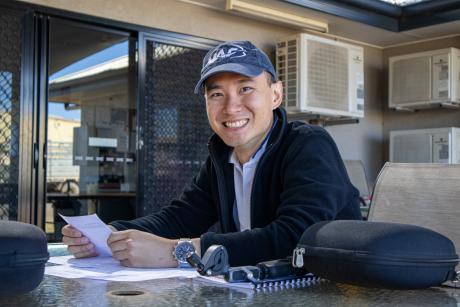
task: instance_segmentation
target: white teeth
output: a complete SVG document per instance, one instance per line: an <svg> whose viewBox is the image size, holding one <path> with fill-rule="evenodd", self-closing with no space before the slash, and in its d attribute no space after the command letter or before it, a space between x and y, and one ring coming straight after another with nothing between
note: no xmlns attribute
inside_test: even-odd
<svg viewBox="0 0 460 307"><path fill-rule="evenodd" d="M244 126L248 121L248 119L243 119L245 120L229 121L224 123L225 126L231 128L238 128Z"/></svg>

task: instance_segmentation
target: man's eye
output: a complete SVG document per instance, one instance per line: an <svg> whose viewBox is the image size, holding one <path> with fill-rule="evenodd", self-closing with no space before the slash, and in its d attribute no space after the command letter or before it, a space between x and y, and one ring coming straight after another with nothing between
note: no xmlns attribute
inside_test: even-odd
<svg viewBox="0 0 460 307"><path fill-rule="evenodd" d="M214 98L216 98L222 96L222 93L216 92L215 93L211 93L209 96L209 97Z"/></svg>
<svg viewBox="0 0 460 307"><path fill-rule="evenodd" d="M242 90L242 92L247 92L252 90L254 88L250 87L244 87L240 90Z"/></svg>

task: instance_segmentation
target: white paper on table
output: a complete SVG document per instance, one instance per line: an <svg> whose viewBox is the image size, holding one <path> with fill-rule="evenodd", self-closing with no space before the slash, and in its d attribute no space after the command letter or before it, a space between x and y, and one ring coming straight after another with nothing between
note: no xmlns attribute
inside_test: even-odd
<svg viewBox="0 0 460 307"><path fill-rule="evenodd" d="M66 222L78 230L92 242L95 246L96 252L101 256L112 256L112 253L110 249L107 244L108 237L113 231L103 222L102 222L96 214L81 216L64 216L59 214Z"/></svg>
<svg viewBox="0 0 460 307"><path fill-rule="evenodd" d="M57 265L45 267L45 274L50 275L67 278L84 278L114 281L139 281L155 279L174 278L196 278L198 274L195 269L152 269L132 268L124 267L116 260L111 257L97 257L76 259L72 256L63 256L59 257L51 257L48 262Z"/></svg>
<svg viewBox="0 0 460 307"><path fill-rule="evenodd" d="M119 262L111 257L103 256L84 258L76 258L72 255L68 255L66 256L60 256L50 257L48 263L63 265L66 265L74 267L87 268L92 268L100 266L106 267L115 266L121 266Z"/></svg>

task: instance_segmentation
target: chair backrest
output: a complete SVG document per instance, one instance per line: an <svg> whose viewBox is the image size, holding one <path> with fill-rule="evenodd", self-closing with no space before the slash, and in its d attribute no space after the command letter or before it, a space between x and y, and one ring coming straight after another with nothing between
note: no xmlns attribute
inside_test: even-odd
<svg viewBox="0 0 460 307"><path fill-rule="evenodd" d="M460 255L460 164L405 163L386 163L379 174L373 194L371 206L368 218L371 221L377 221L392 222L417 225L428 228L443 234L454 242L458 254Z"/></svg>
<svg viewBox="0 0 460 307"><path fill-rule="evenodd" d="M370 196L369 191L368 183L363 163L359 160L343 160L349 177L351 182L359 191L361 197L367 198Z"/></svg>

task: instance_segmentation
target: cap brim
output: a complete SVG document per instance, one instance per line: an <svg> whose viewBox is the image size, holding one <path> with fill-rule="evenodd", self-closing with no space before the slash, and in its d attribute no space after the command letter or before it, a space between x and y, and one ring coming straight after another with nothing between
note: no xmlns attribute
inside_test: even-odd
<svg viewBox="0 0 460 307"><path fill-rule="evenodd" d="M230 72L242 75L248 77L255 77L261 74L265 70L257 66L246 64L228 63L226 64L220 65L210 70L204 75L201 78L196 85L194 91L195 94L198 94L204 82L210 77L218 73L225 72Z"/></svg>

